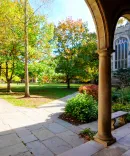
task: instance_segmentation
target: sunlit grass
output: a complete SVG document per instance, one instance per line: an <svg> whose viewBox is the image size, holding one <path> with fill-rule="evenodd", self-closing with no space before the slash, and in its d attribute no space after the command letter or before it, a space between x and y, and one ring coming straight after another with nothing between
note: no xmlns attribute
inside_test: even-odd
<svg viewBox="0 0 130 156"><path fill-rule="evenodd" d="M11 87L12 93L7 93L6 90L6 84L0 84L0 98L2 98L6 100L16 106L31 107L37 107L43 104L50 102L50 101L58 99L73 93L77 91L78 91L78 86L79 88L80 84L71 84L71 89L67 89L66 84L48 84L40 85L40 86L36 84L30 84L30 91L31 97L29 98L24 98L24 84L11 84Z"/></svg>

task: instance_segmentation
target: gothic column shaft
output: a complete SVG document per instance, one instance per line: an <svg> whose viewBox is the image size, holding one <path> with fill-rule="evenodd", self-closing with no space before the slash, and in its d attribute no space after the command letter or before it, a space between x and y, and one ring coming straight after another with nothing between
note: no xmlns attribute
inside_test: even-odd
<svg viewBox="0 0 130 156"><path fill-rule="evenodd" d="M111 51L107 50L108 49L98 50L99 56L99 88L98 105L98 132L96 136L95 135L95 140L99 142L104 144L106 147L116 141L115 140L112 136L111 133Z"/></svg>

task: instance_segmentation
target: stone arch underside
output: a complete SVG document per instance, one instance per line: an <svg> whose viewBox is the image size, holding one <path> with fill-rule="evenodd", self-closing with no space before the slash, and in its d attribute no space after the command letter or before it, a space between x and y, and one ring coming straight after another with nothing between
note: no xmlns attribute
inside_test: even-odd
<svg viewBox="0 0 130 156"><path fill-rule="evenodd" d="M110 0L85 0L90 10L94 20L97 31L98 41L98 49L108 49L112 50L113 46L113 44L114 34L117 22L120 17L123 16L129 20L130 22L130 0Z"/></svg>
<svg viewBox="0 0 130 156"><path fill-rule="evenodd" d="M130 21L130 0L125 0L127 1L122 0L118 1L120 0L115 0L115 2L113 2L113 4L111 10L112 8L112 12L110 9L110 13L107 9L108 14L112 14L110 16L110 21L108 22L111 27L111 37L112 37L111 41L113 44L114 40L114 36L117 23L120 17L124 17L125 18L129 21ZM103 1L108 1L106 0L105 0Z"/></svg>
<svg viewBox="0 0 130 156"><path fill-rule="evenodd" d="M98 39L98 49L105 49L109 47L109 40L108 29L107 22L105 17L104 12L100 3L100 2L95 1L97 0L85 0L90 10L93 17L94 22L96 27Z"/></svg>

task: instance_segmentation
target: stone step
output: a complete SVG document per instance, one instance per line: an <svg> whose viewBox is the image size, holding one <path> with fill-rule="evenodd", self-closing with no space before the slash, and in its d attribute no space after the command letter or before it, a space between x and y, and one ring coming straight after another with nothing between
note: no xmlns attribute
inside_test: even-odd
<svg viewBox="0 0 130 156"><path fill-rule="evenodd" d="M129 150L122 155L123 156L130 156L130 150Z"/></svg>
<svg viewBox="0 0 130 156"><path fill-rule="evenodd" d="M77 147L70 150L59 155L57 156L90 156L94 154L103 149L104 149L104 146L94 141L90 141Z"/></svg>

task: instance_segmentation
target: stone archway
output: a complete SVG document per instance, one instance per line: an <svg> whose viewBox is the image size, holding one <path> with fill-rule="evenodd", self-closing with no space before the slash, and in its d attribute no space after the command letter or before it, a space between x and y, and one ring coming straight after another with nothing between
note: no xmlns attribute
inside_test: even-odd
<svg viewBox="0 0 130 156"><path fill-rule="evenodd" d="M98 107L98 132L96 136L95 135L95 140L105 145L106 146L111 144L115 142L115 138L112 137L111 132L111 54L113 51L112 46L113 48L112 40L111 33L105 13L101 4L100 1L94 0L86 0L86 2L88 5L92 14L96 27L98 39L98 49L97 51L99 55L99 88Z"/></svg>
<svg viewBox="0 0 130 156"><path fill-rule="evenodd" d="M96 27L98 38L98 51L97 51L99 55L99 87L98 108L98 132L96 136L95 135L95 140L107 146L115 142L117 140L112 136L111 131L111 53L113 53L113 44L115 28L118 20L121 16L125 9L126 10L130 10L130 2L129 0L123 1L125 0L115 0L114 2L111 0L85 0L92 14ZM125 15L123 15L129 19L130 19L129 13L125 13Z"/></svg>
<svg viewBox="0 0 130 156"><path fill-rule="evenodd" d="M108 30L106 21L104 13L102 8L100 4L101 3L99 3L95 0L85 0L90 10L93 17L93 19L95 23L97 33L98 41L98 49L103 49L107 47L108 43Z"/></svg>
<svg viewBox="0 0 130 156"><path fill-rule="evenodd" d="M98 49L97 51L99 55L99 87L98 108L98 132L96 136L95 135L95 140L107 146L115 142L117 140L112 136L111 131L111 54L114 52L113 47L114 34L116 26L118 20L122 15L128 19L130 20L130 0L102 0L85 0L90 10L94 20L97 32L98 40Z"/></svg>

